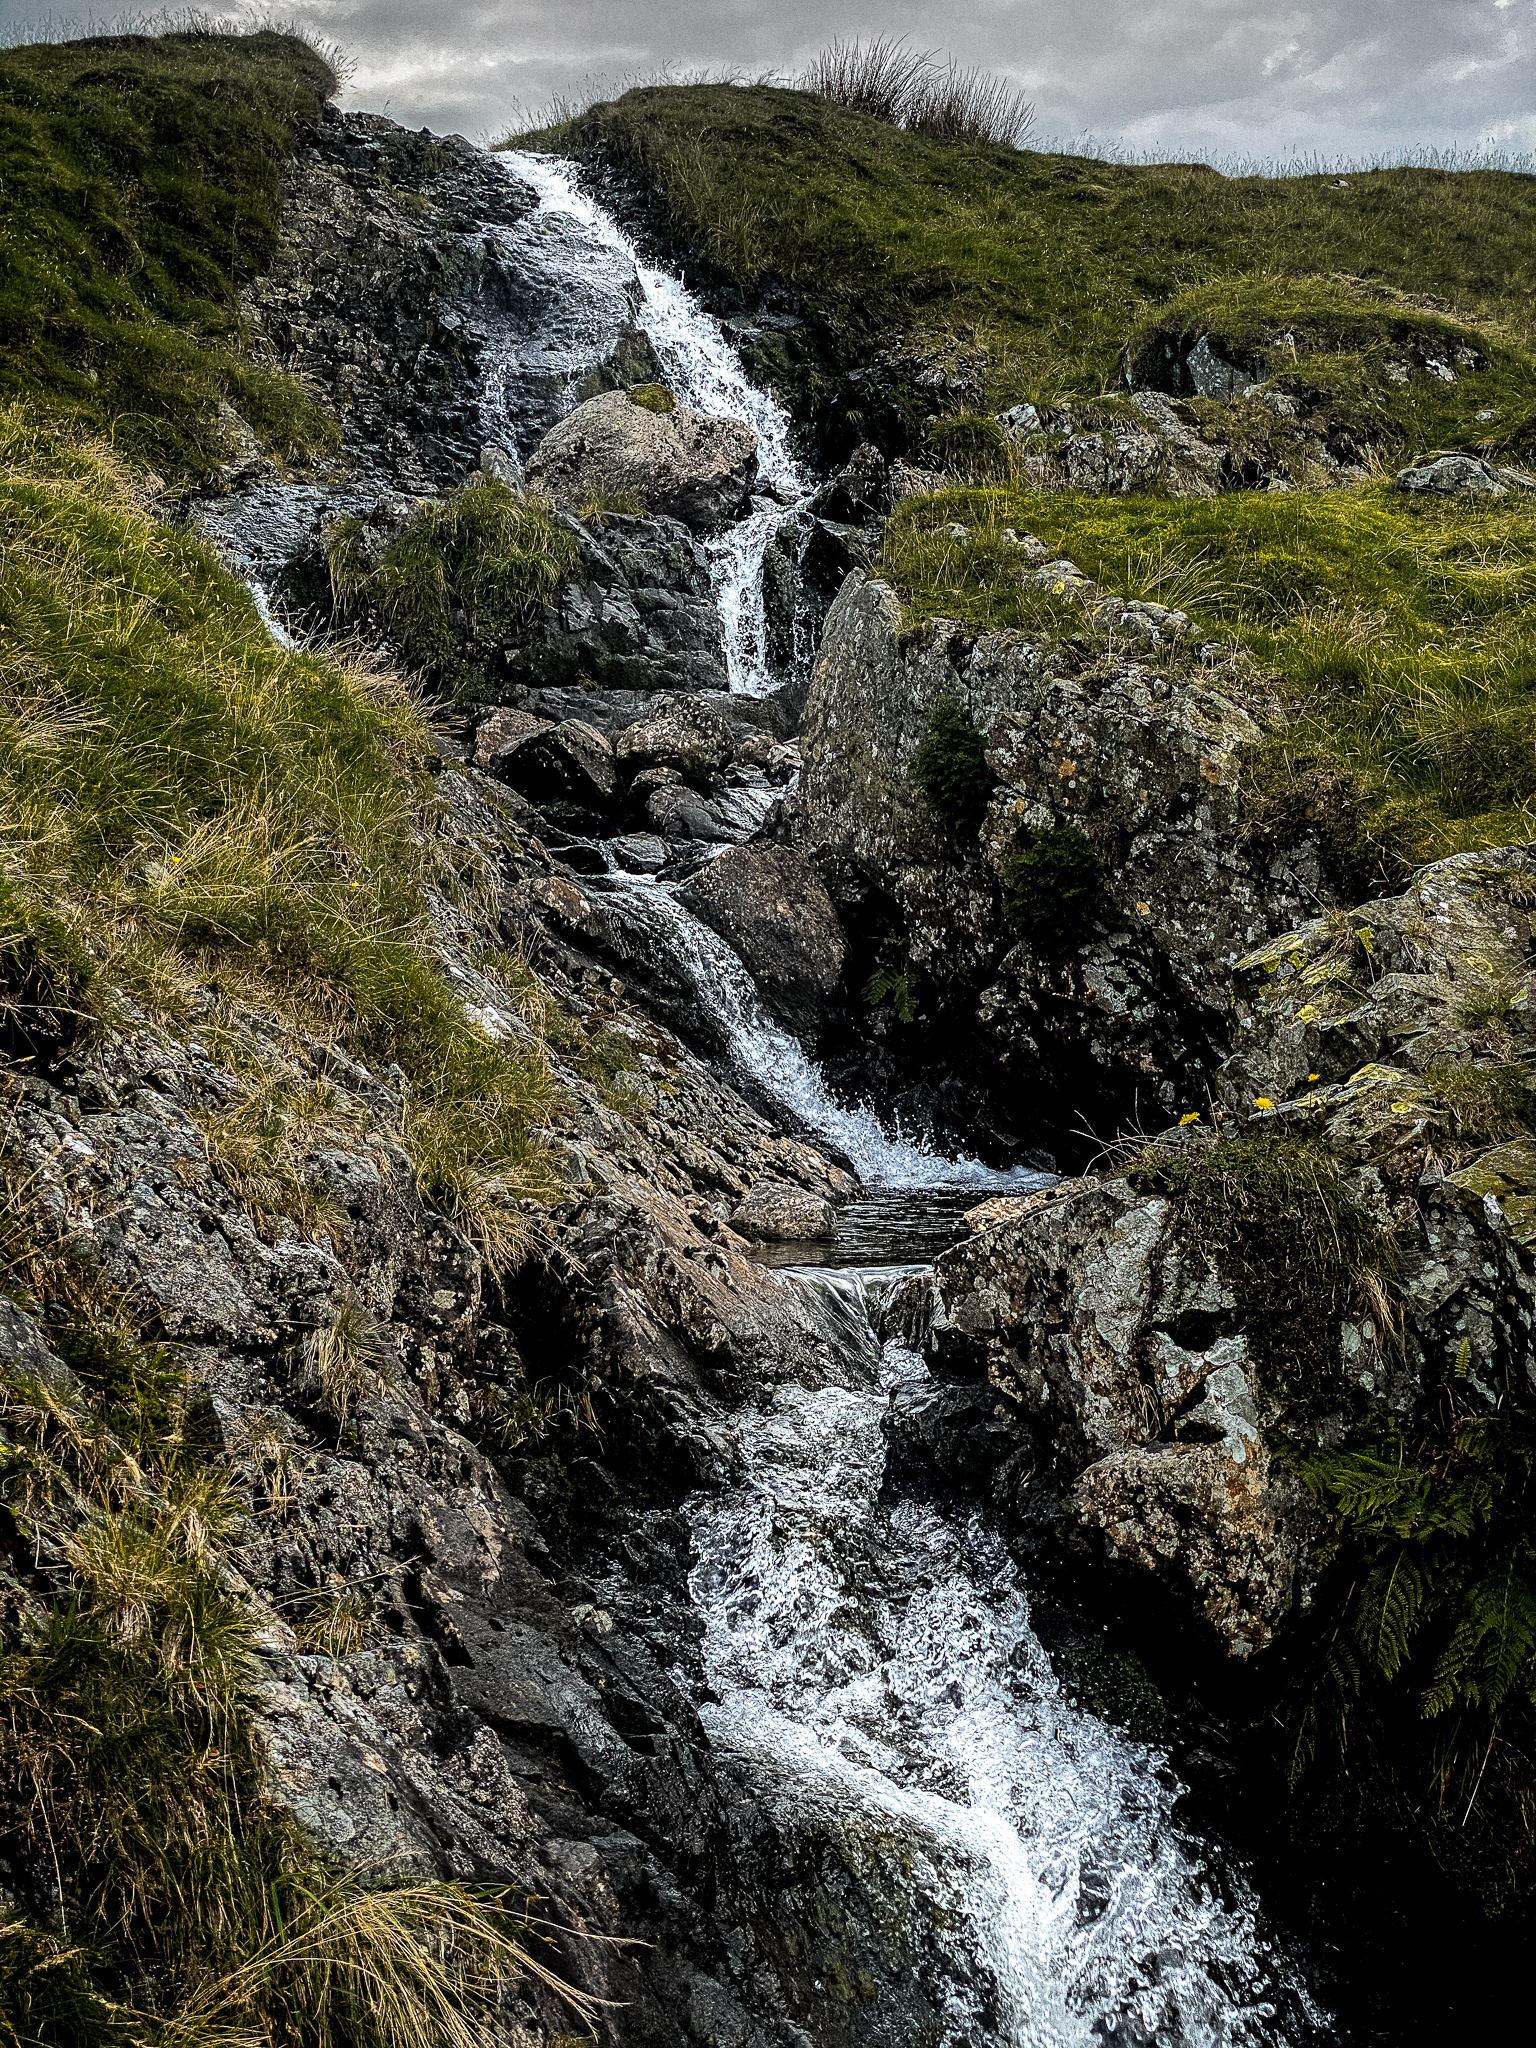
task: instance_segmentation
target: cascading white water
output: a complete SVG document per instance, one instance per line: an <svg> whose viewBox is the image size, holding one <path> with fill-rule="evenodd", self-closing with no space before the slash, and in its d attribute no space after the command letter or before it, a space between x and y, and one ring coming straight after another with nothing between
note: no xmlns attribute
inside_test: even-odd
<svg viewBox="0 0 1536 2048"><path fill-rule="evenodd" d="M887 1457L880 1422L891 1393L927 1380L920 1359L892 1344L872 1372L872 1338L834 1362L832 1385L778 1387L767 1407L740 1410L731 1423L743 1483L693 1502L693 1596L704 1623L705 1723L716 1743L741 1760L787 1836L831 1841L877 1896L876 1918L900 1913L923 1928L918 1967L944 2048L1056 2048L1108 2042L1199 2048L1321 2040L1324 2022L1295 1967L1271 1942L1241 1881L1217 1872L1171 1817L1178 1789L1160 1756L1070 1703L1030 1625L1029 1602L1005 1547L966 1509L882 1495ZM858 1274L791 1275L801 1286L863 1292Z"/></svg>
<svg viewBox="0 0 1536 2048"><path fill-rule="evenodd" d="M756 498L749 516L708 542L724 636L730 689L745 695L764 695L779 686L768 665L761 583L765 553L778 529L797 506L810 491L791 454L789 418L771 395L749 382L719 323L699 306L678 278L643 261L614 218L573 184L571 164L550 155L508 152L497 159L538 192L543 206L517 234L523 243L550 234L552 221L571 222L578 233L559 230L562 260L569 271L581 249L600 289L594 312L587 289L572 295L571 336L547 335L541 345L551 366L592 358L591 335L611 311L617 256L639 281L640 302L634 318L650 339L671 388L683 403L709 416L744 419L758 435L760 476L771 492Z"/></svg>
<svg viewBox="0 0 1536 2048"><path fill-rule="evenodd" d="M645 929L651 951L671 964L726 1041L733 1066L789 1113L792 1120L831 1140L850 1158L867 1186L925 1188L968 1186L1024 1191L1049 1184L1051 1176L1022 1169L999 1171L970 1158L946 1159L925 1144L887 1135L869 1108L845 1108L834 1100L821 1074L797 1040L767 1014L750 974L732 947L678 903L664 885L641 877L611 874L593 887L624 900L626 918Z"/></svg>

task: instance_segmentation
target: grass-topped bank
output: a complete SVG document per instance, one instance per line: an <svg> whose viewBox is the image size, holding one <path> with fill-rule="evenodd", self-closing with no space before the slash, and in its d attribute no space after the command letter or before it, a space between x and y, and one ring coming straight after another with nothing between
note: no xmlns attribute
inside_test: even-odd
<svg viewBox="0 0 1536 2048"><path fill-rule="evenodd" d="M1492 408L1505 435L1536 408L1532 363L1536 180L1504 171L1379 170L1355 174L1342 186L1329 177L1225 178L1202 164L1126 165L910 133L804 92L761 85L641 87L518 143L609 158L661 196L676 239L746 293L774 279L858 337L894 329L985 349L987 406L1094 393L1116 381L1121 350L1142 351L1169 306L1239 339L1294 333L1293 360L1313 353L1370 353L1394 322L1445 328L1469 319L1486 328L1490 370L1452 385L1418 377L1392 397L1410 443L1487 439ZM1330 306L1350 332L1322 332Z"/></svg>
<svg viewBox="0 0 1536 2048"><path fill-rule="evenodd" d="M1536 588L1536 509L1524 498L1425 504L1381 482L1323 494L1237 494L1196 501L1037 495L1006 487L951 490L901 504L887 529L880 568L902 594L911 622L942 615L982 630L1019 629L1067 637L1085 631L1081 607L1025 578L1025 553L1009 534L1030 533L1109 592L1173 606L1283 682L1296 716L1253 765L1260 790L1275 804L1291 801L1304 778L1347 776L1354 793L1349 808L1366 840L1358 878L1367 884L1375 868L1390 877L1442 853L1530 838L1536 786L1536 632L1530 623Z"/></svg>
<svg viewBox="0 0 1536 2048"><path fill-rule="evenodd" d="M118 448L175 479L201 477L231 453L218 408L230 404L280 460L322 453L336 444L336 424L294 377L251 363L243 348L237 293L271 258L279 231L282 165L319 120L339 81L329 62L299 36L270 30L242 33L192 26L176 34L107 36L0 51L0 399L30 398L113 440Z"/></svg>
<svg viewBox="0 0 1536 2048"><path fill-rule="evenodd" d="M15 410L0 417L0 536L8 562L0 607L7 657L3 699L3 930L0 934L0 1024L10 1056L45 1062L74 1037L112 1019L125 997L153 1022L175 1027L195 1015L202 1040L240 1060L240 1014L257 1010L308 1036L340 1043L374 1068L400 1067L410 1088L404 1136L428 1194L461 1216L494 1258L523 1239L517 1204L551 1197L559 1184L538 1135L559 1095L538 1041L496 1044L473 1026L437 961L428 906L434 890L458 897L480 885L432 835L431 746L420 702L398 679L367 660L284 651L273 644L248 594L201 544L151 518L135 475L100 444L82 443ZM284 1151L270 1131L264 1141L270 1167Z"/></svg>

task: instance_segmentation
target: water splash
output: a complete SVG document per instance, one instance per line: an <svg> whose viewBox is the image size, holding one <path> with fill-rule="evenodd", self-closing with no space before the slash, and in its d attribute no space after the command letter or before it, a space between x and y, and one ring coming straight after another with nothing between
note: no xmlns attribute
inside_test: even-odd
<svg viewBox="0 0 1536 2048"><path fill-rule="evenodd" d="M889 1134L867 1106L848 1107L834 1099L823 1076L795 1038L767 1014L749 971L728 944L677 902L664 885L644 877L610 874L589 884L600 894L623 899L626 918L644 929L651 950L669 963L717 1029L737 1075L769 1096L794 1122L830 1140L846 1154L867 1186L915 1188L966 1187L1023 1191L1050 1184L1052 1176L1023 1169L998 1170L965 1156L949 1159L936 1152L928 1138Z"/></svg>
<svg viewBox="0 0 1536 2048"><path fill-rule="evenodd" d="M771 394L750 382L719 322L702 309L678 277L644 261L614 218L573 183L574 166L556 156L510 151L495 159L538 192L542 209L516 232L531 247L539 235L556 238L566 277L575 283L564 333L545 328L540 346L552 372L590 365L605 334L611 343L619 331L614 279L624 273L637 280L639 297L633 316L650 339L671 389L683 403L708 416L744 419L758 434L760 477L772 492L755 498L749 516L706 542L724 634L729 688L740 694L762 696L780 687L768 664L766 623L761 591L764 557L775 535L810 492L790 450L791 419ZM507 371L501 371L501 404L506 405Z"/></svg>
<svg viewBox="0 0 1536 2048"><path fill-rule="evenodd" d="M917 1966L941 2018L943 2048L1054 2048L1109 2041L1183 2048L1265 2048L1326 2038L1325 2024L1294 1965L1273 1943L1241 1878L1222 1873L1172 1819L1179 1789L1162 1757L1071 1704L1031 1626L1028 1598L1002 1542L966 1510L887 1496L882 1416L889 1398L928 1379L919 1358L888 1345L876 1384L850 1347L836 1385L778 1387L766 1409L743 1408L730 1422L744 1483L692 1503L693 1597L704 1623L705 1723L716 1743L742 1760L787 1834L862 1847L862 1881L925 1926ZM793 1284L824 1287L859 1275L805 1274Z"/></svg>

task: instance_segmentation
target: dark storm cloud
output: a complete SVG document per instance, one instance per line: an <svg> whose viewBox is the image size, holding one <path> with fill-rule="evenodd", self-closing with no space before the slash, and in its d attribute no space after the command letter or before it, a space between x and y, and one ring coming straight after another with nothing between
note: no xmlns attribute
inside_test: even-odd
<svg viewBox="0 0 1536 2048"><path fill-rule="evenodd" d="M357 63L351 103L385 108L401 120L485 137L554 96L660 71L790 72L834 34L907 33L914 44L1009 74L1036 97L1042 134L1097 137L1178 155L1399 152L1492 140L1513 151L1536 148L1536 0L1345 0L1264 7L1242 0L974 0L946 12L905 0L828 6L825 0L281 0L271 9L345 45Z"/></svg>

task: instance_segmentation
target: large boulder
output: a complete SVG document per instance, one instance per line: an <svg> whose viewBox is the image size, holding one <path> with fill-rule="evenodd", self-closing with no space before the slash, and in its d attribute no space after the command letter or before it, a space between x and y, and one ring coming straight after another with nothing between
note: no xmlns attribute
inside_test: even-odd
<svg viewBox="0 0 1536 2048"><path fill-rule="evenodd" d="M560 502L573 507L607 496L636 495L647 511L677 518L696 531L713 531L731 522L744 511L758 469L757 436L744 422L708 417L682 405L660 412L622 392L608 392L586 401L547 433L530 460L527 474Z"/></svg>
<svg viewBox="0 0 1536 2048"><path fill-rule="evenodd" d="M606 514L601 523L586 524L562 513L578 545L578 561L535 626L500 648L489 665L503 690L517 697L562 686L631 692L724 691L728 685L722 631L707 555L685 525L673 518Z"/></svg>
<svg viewBox="0 0 1536 2048"><path fill-rule="evenodd" d="M489 772L537 806L550 822L572 832L585 833L611 828L617 817L618 776L611 746L605 735L579 720L565 720L553 726L533 725L488 759Z"/></svg>
<svg viewBox="0 0 1536 2048"><path fill-rule="evenodd" d="M1276 712L1239 663L1195 659L1177 614L1115 602L1063 562L1039 564L1020 538L1020 579L1045 575L1083 609L1083 637L1096 636L1099 651L1009 631L977 635L941 619L908 633L892 586L851 574L830 612L803 719L798 839L830 886L847 929L865 939L872 968L893 940L917 1010L934 1023L931 1042L909 1032L919 1059L958 1068L1036 1143L1052 1100L1072 1104L1062 1123L1085 1109L1100 1124L1172 1108L1227 1049L1230 960L1299 910L1338 900L1315 847L1261 845L1247 829L1242 764ZM1071 845L1101 868L1103 911L1079 941L1059 947L1015 919L1004 884L1012 855L1056 828L1072 828ZM995 787L980 826L950 833L910 773L936 704L955 699L981 733ZM868 1037L868 1012L849 1012L848 1033ZM1156 665L1123 650L1143 637Z"/></svg>
<svg viewBox="0 0 1536 2048"><path fill-rule="evenodd" d="M805 1036L816 1029L825 999L839 983L846 955L846 941L835 907L814 866L796 849L777 845L751 844L730 846L679 890L680 900L733 947L753 975L770 1007L792 1029Z"/></svg>
<svg viewBox="0 0 1536 2048"><path fill-rule="evenodd" d="M971 1213L972 1239L942 1256L901 1317L943 1383L988 1394L1006 1511L1019 1472L1049 1478L1069 1541L1090 1546L1119 1571L1151 1579L1229 1655L1243 1659L1270 1644L1296 1605L1322 1519L1296 1474L1297 1455L1447 1413L1465 1418L1536 1406L1536 1141L1536 1013L1527 999L1536 967L1536 853L1522 846L1455 856L1424 869L1404 893L1281 933L1237 964L1240 1053L1216 1077L1220 1100L1154 1141L1129 1172L1088 1177L1024 1199L990 1201Z"/></svg>

